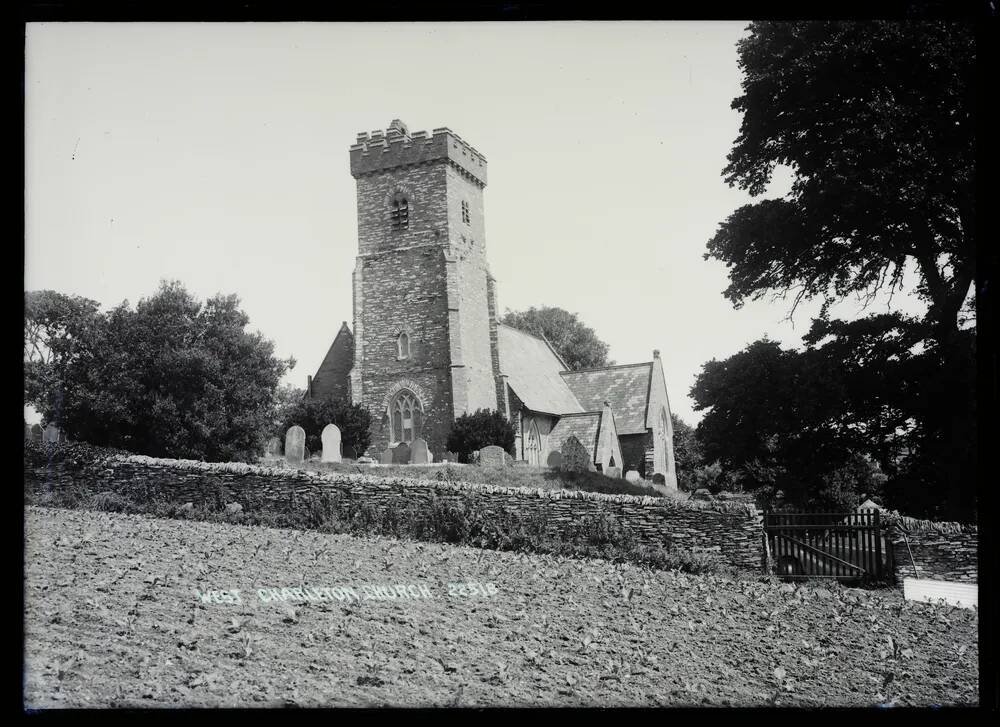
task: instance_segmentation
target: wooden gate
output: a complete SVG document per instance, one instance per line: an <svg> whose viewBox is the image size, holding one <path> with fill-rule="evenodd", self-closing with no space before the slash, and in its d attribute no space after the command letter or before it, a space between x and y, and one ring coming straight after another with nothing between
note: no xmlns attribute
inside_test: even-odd
<svg viewBox="0 0 1000 727"><path fill-rule="evenodd" d="M765 529L771 560L778 576L793 579L830 578L868 582L883 581L891 571L892 550L883 534L878 510L867 510L859 512L824 513L820 512L768 512L765 516Z"/></svg>

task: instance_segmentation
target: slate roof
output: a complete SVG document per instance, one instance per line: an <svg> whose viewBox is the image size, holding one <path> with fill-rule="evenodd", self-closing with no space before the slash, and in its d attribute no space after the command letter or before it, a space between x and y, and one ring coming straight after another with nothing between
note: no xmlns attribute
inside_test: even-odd
<svg viewBox="0 0 1000 727"><path fill-rule="evenodd" d="M575 436L591 454L592 460L596 460L602 417L602 411L596 411L576 414L563 415L558 421L548 435L549 440L548 451L558 451L562 449L563 442L571 435Z"/></svg>
<svg viewBox="0 0 1000 727"><path fill-rule="evenodd" d="M653 363L645 363L561 373L562 378L585 410L600 410L605 400L609 402L614 412L618 436L647 432L646 415L650 391Z"/></svg>
<svg viewBox="0 0 1000 727"><path fill-rule="evenodd" d="M548 343L542 339L505 325L497 324L500 373L507 375L508 384L530 410L557 415L583 412L583 408L561 375L565 366Z"/></svg>

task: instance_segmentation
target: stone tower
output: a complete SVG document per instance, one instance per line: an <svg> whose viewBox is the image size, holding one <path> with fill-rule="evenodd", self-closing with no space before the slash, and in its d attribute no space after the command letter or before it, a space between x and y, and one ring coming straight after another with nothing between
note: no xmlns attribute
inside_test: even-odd
<svg viewBox="0 0 1000 727"><path fill-rule="evenodd" d="M388 445L422 436L435 456L443 453L454 418L480 408L506 411L505 388L499 375L494 284L486 262L483 193L487 178L485 158L448 128L410 134L403 123L395 119L387 130L360 134L350 150L350 167L357 184L359 249L354 274L354 361L350 376L352 400L367 407L373 416L371 452L383 451Z"/></svg>

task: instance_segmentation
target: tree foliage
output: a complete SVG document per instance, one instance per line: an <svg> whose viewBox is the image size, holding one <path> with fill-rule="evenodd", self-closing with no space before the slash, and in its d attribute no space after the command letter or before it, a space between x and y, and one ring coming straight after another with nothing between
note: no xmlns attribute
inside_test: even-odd
<svg viewBox="0 0 1000 727"><path fill-rule="evenodd" d="M695 429L681 419L676 414L671 413L673 436L673 446L675 465L679 489L688 490L693 484L694 471L704 464L701 444L695 435Z"/></svg>
<svg viewBox="0 0 1000 727"><path fill-rule="evenodd" d="M69 316L69 323L47 342L54 354L45 364L44 383L32 400L48 421L53 421L75 440L156 456L226 461L255 457L273 421L275 389L281 376L293 362L276 359L271 342L245 329L249 321L236 296L216 296L201 304L178 283L163 283L156 294L139 302L133 310L126 302L102 315L84 304L85 315ZM39 325L43 319L34 320L29 308L28 325Z"/></svg>
<svg viewBox="0 0 1000 727"><path fill-rule="evenodd" d="M459 461L466 463L470 461L472 453L490 445L499 446L513 456L516 433L512 425L501 412L489 410L480 409L473 413L460 416L455 421L447 441L448 450L459 454Z"/></svg>
<svg viewBox="0 0 1000 727"><path fill-rule="evenodd" d="M885 485L939 515L967 519L974 513L975 441L974 335L964 324L974 319L974 303L967 302L976 276L975 201L975 48L972 27L956 22L754 22L738 47L744 92L732 104L744 117L724 173L729 184L762 196L778 164L793 170L792 190L782 199L762 199L733 211L709 242L706 256L726 263L730 284L724 294L738 307L747 299L795 294L790 316L800 300L817 297L824 301L823 313L805 342L822 355L797 355L761 341L726 362L709 362L698 386L714 414L699 429L709 459L727 435L735 437L728 460L778 465L773 453L764 452L769 436L801 448L802 462L784 462L795 473L809 457L827 469L859 450L896 471ZM920 279L914 292L928 305L923 319L874 316L852 322L827 320L827 307L840 297L855 293L869 303L881 291L902 291L904 269L914 269ZM726 388L742 390L747 402L724 402L716 395ZM738 360L752 367L744 373L725 368ZM816 346L822 337L833 337L832 345ZM759 366L775 366L768 375ZM751 450L764 459L747 458Z"/></svg>
<svg viewBox="0 0 1000 727"><path fill-rule="evenodd" d="M341 432L342 447L353 447L359 455L364 453L370 444L371 414L365 407L330 397L325 399L300 399L289 407L282 421L277 435L283 440L286 432L293 425L301 426L306 434L305 446L312 452L317 453L322 450L322 431L329 424L336 424Z"/></svg>
<svg viewBox="0 0 1000 727"><path fill-rule="evenodd" d="M557 307L532 307L525 311L507 311L501 322L506 325L546 339L565 362L569 370L576 370L601 367L614 364L607 357L609 346L600 340L594 330L583 323L577 315Z"/></svg>

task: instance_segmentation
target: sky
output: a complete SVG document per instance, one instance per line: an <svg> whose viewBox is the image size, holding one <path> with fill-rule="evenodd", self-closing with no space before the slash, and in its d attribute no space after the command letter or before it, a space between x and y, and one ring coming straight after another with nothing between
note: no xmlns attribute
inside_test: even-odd
<svg viewBox="0 0 1000 727"><path fill-rule="evenodd" d="M802 304L791 322L791 300L749 302L737 311L722 293L728 284L724 263L703 259L707 243L732 210L755 200L726 184L721 174L742 118L730 105L741 92L736 46L748 22L371 23L36 23L27 25L25 56L25 290L50 289L94 299L105 309L153 295L161 280L179 279L197 297L236 293L254 328L275 342L277 355L298 361L284 381L301 387L317 369L343 320L352 323L351 275L357 250L356 192L347 154L358 132L385 128L398 117L413 131L448 127L487 157L489 181L485 191L486 248L501 311L549 305L573 311L607 343L617 364L648 361L661 350L672 411L692 425L701 419L688 394L704 362L727 357L763 336L797 347L820 303ZM780 168L764 198L786 194L792 177ZM847 319L861 314L861 302L849 298L831 311ZM915 298L896 295L891 306L910 312L924 310ZM883 296L866 313L887 309Z"/></svg>

